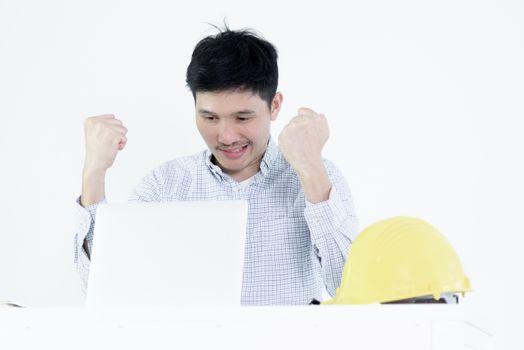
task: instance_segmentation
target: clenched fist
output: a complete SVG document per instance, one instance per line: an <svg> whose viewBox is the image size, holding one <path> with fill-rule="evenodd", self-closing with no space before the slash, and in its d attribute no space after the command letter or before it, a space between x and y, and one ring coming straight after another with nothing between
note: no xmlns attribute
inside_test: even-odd
<svg viewBox="0 0 524 350"><path fill-rule="evenodd" d="M86 119L84 124L85 138L85 151L86 151L82 182L82 187L81 204L85 207L98 202L105 198L105 176L106 172L112 165L116 157L118 152L124 148L127 142L126 134L128 130L125 128L120 120L116 119L114 115L101 115L92 117Z"/></svg>
<svg viewBox="0 0 524 350"><path fill-rule="evenodd" d="M280 150L286 159L299 175L303 171L311 170L312 167L318 166L321 161L321 156L322 150L329 137L329 130L327 120L323 114L319 114L308 108L298 108L298 114L284 128L280 134L278 140Z"/></svg>
<svg viewBox="0 0 524 350"><path fill-rule="evenodd" d="M104 172L111 167L116 157L118 152L124 148L127 142L126 134L128 130L124 127L122 122L113 115L102 115L91 117L86 119L84 124L86 156L85 161L85 170L93 172Z"/></svg>

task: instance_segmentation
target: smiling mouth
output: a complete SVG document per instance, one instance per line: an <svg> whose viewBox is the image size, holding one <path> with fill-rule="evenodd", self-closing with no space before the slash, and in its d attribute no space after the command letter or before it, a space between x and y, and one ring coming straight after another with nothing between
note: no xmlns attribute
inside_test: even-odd
<svg viewBox="0 0 524 350"><path fill-rule="evenodd" d="M249 144L247 144L242 146L234 148L218 148L227 158L234 159L240 158L245 152Z"/></svg>

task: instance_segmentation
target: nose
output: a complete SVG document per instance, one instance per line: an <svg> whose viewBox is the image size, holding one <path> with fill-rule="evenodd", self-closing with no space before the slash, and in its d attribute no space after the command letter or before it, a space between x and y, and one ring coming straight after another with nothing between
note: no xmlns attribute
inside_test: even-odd
<svg viewBox="0 0 524 350"><path fill-rule="evenodd" d="M233 122L232 122L228 120L224 119L219 122L218 142L225 145L231 145L239 141L238 134L236 128L236 127Z"/></svg>

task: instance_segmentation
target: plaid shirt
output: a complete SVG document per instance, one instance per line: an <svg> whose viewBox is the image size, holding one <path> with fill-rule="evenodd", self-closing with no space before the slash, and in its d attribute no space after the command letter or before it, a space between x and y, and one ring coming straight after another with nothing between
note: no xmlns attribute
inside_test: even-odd
<svg viewBox="0 0 524 350"><path fill-rule="evenodd" d="M194 155L175 159L164 163L145 176L135 189L130 200L146 202L167 201L244 199L248 201L248 215L245 250L241 304L267 305L272 304L307 304L313 299L321 300L323 283L330 295L334 296L340 282L342 271L351 241L355 238L358 229L350 191L345 180L334 164L324 158L324 164L332 184L329 200L314 204L307 201L296 173L280 152L271 138L258 172L247 186L240 184L211 162L212 153L207 150ZM84 209L77 198L77 223L74 237L75 263L81 278L82 288L86 290L89 271L89 258L83 246L85 241L90 251L92 245L97 203Z"/></svg>

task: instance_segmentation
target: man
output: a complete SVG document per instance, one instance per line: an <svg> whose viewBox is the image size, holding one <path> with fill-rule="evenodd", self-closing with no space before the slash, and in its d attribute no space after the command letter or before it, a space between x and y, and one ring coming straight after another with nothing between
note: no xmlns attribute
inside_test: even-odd
<svg viewBox="0 0 524 350"><path fill-rule="evenodd" d="M323 282L332 296L339 283L347 252L358 229L350 192L343 177L333 164L321 157L321 151L329 136L328 126L325 116L307 108L299 108L298 113L278 136L278 147L270 136L271 122L277 119L283 100L283 94L277 91L278 77L277 53L273 45L249 31L232 31L226 28L215 36L206 37L196 45L187 72L187 84L193 93L197 127L209 149L193 156L178 158L164 163L147 175L135 189L131 199L144 202L159 201L192 200L247 199L249 205L241 304L306 304L315 298L321 300ZM75 262L81 276L84 290L87 286L90 253L97 206L105 200L105 173L112 165L118 152L125 148L127 128L111 114L88 118L85 123L86 155L83 176L82 194L78 201L79 224L75 237Z"/></svg>

